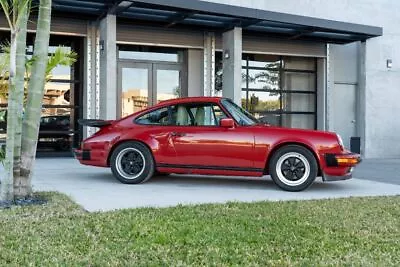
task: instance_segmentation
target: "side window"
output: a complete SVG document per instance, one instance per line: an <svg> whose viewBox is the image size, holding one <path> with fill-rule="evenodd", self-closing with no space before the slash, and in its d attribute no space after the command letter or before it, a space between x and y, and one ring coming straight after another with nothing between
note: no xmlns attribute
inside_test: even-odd
<svg viewBox="0 0 400 267"><path fill-rule="evenodd" d="M172 112L172 125L189 126L218 126L221 118L227 118L225 114L218 105L213 104L209 103L201 103L197 104L183 105L178 105Z"/></svg>
<svg viewBox="0 0 400 267"><path fill-rule="evenodd" d="M223 119L227 118L226 114L224 112L220 107L221 106L215 105L213 106L213 110L217 126L218 125L220 125L220 120Z"/></svg>
<svg viewBox="0 0 400 267"><path fill-rule="evenodd" d="M178 105L174 107L173 107L171 111L172 123L172 125L183 126L188 126L193 125L193 117L191 112L190 111L190 107L188 107L184 105Z"/></svg>
<svg viewBox="0 0 400 267"><path fill-rule="evenodd" d="M136 119L135 123L146 125L169 125L169 116L168 108L166 107L164 108L158 109L154 111L145 114Z"/></svg>

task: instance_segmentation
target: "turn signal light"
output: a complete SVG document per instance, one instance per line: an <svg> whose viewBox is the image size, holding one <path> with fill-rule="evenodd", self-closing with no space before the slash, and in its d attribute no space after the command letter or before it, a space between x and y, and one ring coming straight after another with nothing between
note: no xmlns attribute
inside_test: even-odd
<svg viewBox="0 0 400 267"><path fill-rule="evenodd" d="M337 158L337 163L340 165L355 165L359 163L359 160L356 158Z"/></svg>

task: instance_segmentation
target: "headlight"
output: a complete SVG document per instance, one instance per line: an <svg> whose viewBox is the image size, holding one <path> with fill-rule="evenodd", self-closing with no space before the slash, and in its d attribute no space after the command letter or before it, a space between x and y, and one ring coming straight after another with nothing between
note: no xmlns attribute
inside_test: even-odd
<svg viewBox="0 0 400 267"><path fill-rule="evenodd" d="M339 134L335 134L337 135L338 142L340 146L342 149L343 150L344 150L344 146L343 141L340 135Z"/></svg>

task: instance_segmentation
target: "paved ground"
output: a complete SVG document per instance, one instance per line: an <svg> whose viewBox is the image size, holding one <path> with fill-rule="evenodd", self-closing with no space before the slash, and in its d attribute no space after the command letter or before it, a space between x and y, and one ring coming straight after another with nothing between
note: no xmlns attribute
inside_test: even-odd
<svg viewBox="0 0 400 267"><path fill-rule="evenodd" d="M88 211L104 211L125 208L148 207L163 207L181 204L216 203L222 203L230 201L244 201L249 202L267 200L271 201L333 198L356 196L400 195L399 168L400 160L392 162L382 169L389 171L387 175L373 168L370 170L366 160L357 172L359 179L329 183L322 183L320 178L308 190L296 193L286 192L277 188L267 176L260 179L215 177L211 178L207 177L181 176L155 177L145 184L135 185L124 185L114 179L109 169L84 166L80 165L76 160L69 158L38 159L36 163L36 170L33 180L34 190L43 191L59 191L67 194ZM374 176L379 181L384 180L389 183L370 181Z"/></svg>
<svg viewBox="0 0 400 267"><path fill-rule="evenodd" d="M368 159L362 161L360 165L355 168L354 177L362 179L375 181L380 182L390 183L400 185L400 159Z"/></svg>

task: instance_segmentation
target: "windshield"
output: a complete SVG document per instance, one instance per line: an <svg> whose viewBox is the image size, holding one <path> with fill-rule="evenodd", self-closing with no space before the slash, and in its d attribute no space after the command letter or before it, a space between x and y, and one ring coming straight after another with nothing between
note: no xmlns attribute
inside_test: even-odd
<svg viewBox="0 0 400 267"><path fill-rule="evenodd" d="M245 126L249 126L254 125L259 123L258 120L245 110L228 99L223 99L221 102L223 106L232 116L239 125Z"/></svg>

